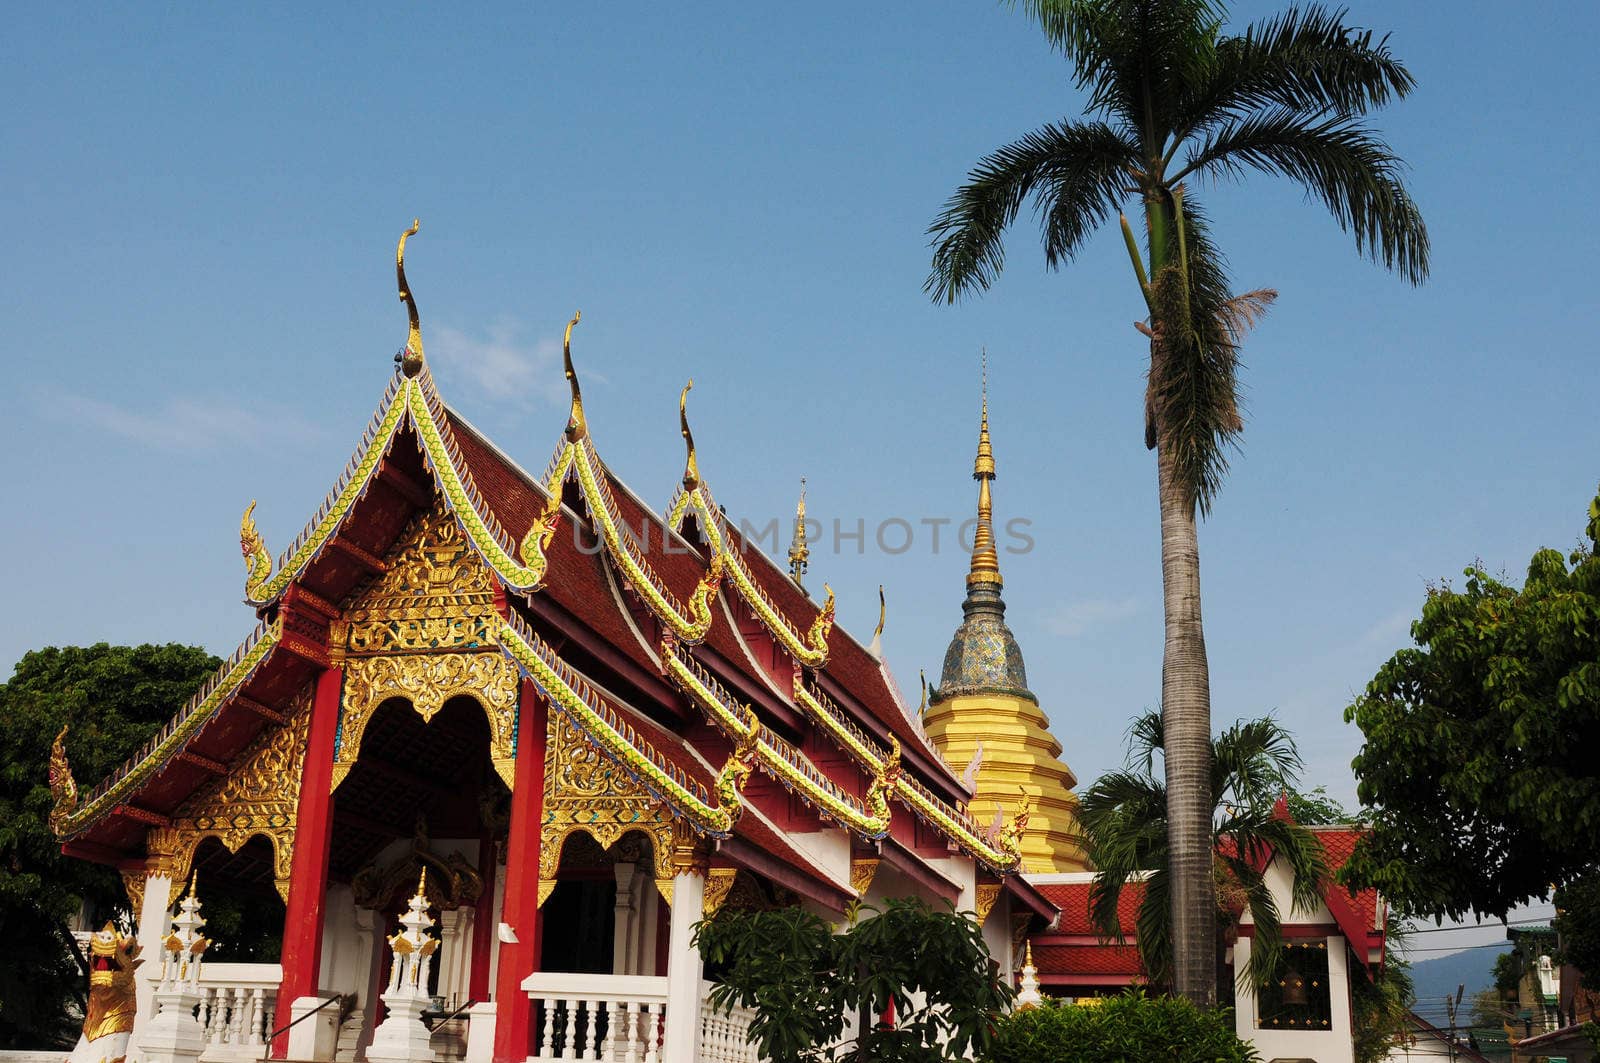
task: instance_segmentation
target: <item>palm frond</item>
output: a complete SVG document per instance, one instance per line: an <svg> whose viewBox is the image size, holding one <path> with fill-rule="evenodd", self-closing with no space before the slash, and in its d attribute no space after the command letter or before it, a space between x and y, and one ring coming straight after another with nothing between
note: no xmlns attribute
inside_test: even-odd
<svg viewBox="0 0 1600 1063"><path fill-rule="evenodd" d="M1219 803L1231 796L1236 804L1270 807L1283 790L1293 786L1302 767L1302 762L1292 735L1272 717L1248 721L1240 721L1222 732L1215 741L1212 765L1213 791Z"/></svg>
<svg viewBox="0 0 1600 1063"><path fill-rule="evenodd" d="M1415 85L1414 77L1390 49L1387 36L1374 39L1374 32L1345 24L1345 13L1314 4L1300 9L1293 8L1249 26L1244 34L1220 40L1212 67L1181 106L1178 127L1181 133L1208 128L1226 120L1241 118L1264 108L1287 108L1303 115L1360 115L1408 95Z"/></svg>
<svg viewBox="0 0 1600 1063"><path fill-rule="evenodd" d="M988 288L1004 266L1003 234L1031 195L1044 224L1046 258L1052 269L1072 259L1090 233L1115 214L1129 180L1129 168L1138 165L1138 154L1107 124L1062 122L1043 127L983 158L928 230L935 248L932 269L923 289L937 301L953 302L968 290Z"/></svg>
<svg viewBox="0 0 1600 1063"><path fill-rule="evenodd" d="M1429 264L1429 241L1426 226L1401 177L1403 165L1385 142L1358 118L1341 115L1323 119L1310 119L1290 108L1284 107L1223 122L1192 148L1175 182L1187 176L1239 176L1246 168L1283 175L1295 181L1325 205L1341 228L1354 236L1358 251L1419 285L1426 278Z"/></svg>
<svg viewBox="0 0 1600 1063"><path fill-rule="evenodd" d="M1128 762L1130 766L1139 767L1146 776L1153 776L1155 754L1164 749L1164 721L1159 709L1140 714L1130 725L1128 732L1129 753Z"/></svg>
<svg viewBox="0 0 1600 1063"><path fill-rule="evenodd" d="M1179 479L1190 488L1192 505L1204 516L1219 491L1228 469L1228 452L1244 429L1237 380L1242 329L1252 323L1271 301L1271 293L1255 292L1242 301L1230 289L1224 260L1212 242L1204 213L1194 201L1185 198L1183 217L1185 271L1172 265L1152 279L1152 356L1147 388L1147 440L1172 456ZM1169 261L1180 257L1175 246L1169 253Z"/></svg>
<svg viewBox="0 0 1600 1063"><path fill-rule="evenodd" d="M1169 870L1164 866L1151 874L1144 880L1145 894L1136 917L1137 946L1146 974L1157 985L1171 984L1173 953L1171 930L1171 879Z"/></svg>

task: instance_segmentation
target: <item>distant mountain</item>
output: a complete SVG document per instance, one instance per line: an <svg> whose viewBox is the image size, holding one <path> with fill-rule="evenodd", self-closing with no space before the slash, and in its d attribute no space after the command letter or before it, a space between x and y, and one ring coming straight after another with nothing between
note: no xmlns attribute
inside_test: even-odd
<svg viewBox="0 0 1600 1063"><path fill-rule="evenodd" d="M1510 951L1509 941L1503 949L1477 948L1413 962L1411 969L1419 1010L1430 1018L1447 996L1453 999L1458 985L1465 984L1462 1011L1469 1013L1476 992L1493 987L1493 964L1501 951Z"/></svg>

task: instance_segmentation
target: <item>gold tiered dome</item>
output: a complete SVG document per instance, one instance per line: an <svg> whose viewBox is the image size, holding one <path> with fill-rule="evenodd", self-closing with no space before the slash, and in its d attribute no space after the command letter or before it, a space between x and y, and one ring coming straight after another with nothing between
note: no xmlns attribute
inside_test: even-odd
<svg viewBox="0 0 1600 1063"><path fill-rule="evenodd" d="M979 822L990 822L998 808L1008 821L1018 813L1025 792L1031 798L1032 814L1022 845L1022 869L1036 873L1086 870L1087 865L1078 839L1074 774L1059 758L1063 747L1049 731L1049 721L1028 686L1020 647L1004 620L1005 607L993 523L991 484L997 474L989 427L985 383L978 448L973 475L979 484L978 512L962 622L947 649L939 685L931 695L925 730L949 763L958 771L977 760L972 815Z"/></svg>

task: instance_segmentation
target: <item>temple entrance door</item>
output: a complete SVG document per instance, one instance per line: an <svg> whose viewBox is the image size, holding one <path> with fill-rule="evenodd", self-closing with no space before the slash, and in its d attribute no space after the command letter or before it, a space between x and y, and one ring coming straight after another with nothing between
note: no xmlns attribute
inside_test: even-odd
<svg viewBox="0 0 1600 1063"><path fill-rule="evenodd" d="M378 994L385 984L390 956L384 939L396 930L394 919L417 890L425 873L427 900L441 941L430 988L446 1010L453 1010L471 999L474 985L487 983L492 943L479 928L493 928L497 913L492 910L495 859L504 839L509 792L492 762L489 728L483 708L472 696L451 697L425 720L405 698L391 697L379 705L365 724L356 756L334 793L329 893L348 896L349 928L330 917L324 952L337 957L348 936L352 946L361 927L374 947L366 970L339 985L322 984L324 991L357 992L362 1017L349 1049L358 1056L383 1016ZM466 1045L452 1028L453 1044L440 1047L441 1058L458 1058ZM330 904L330 916L346 908Z"/></svg>
<svg viewBox="0 0 1600 1063"><path fill-rule="evenodd" d="M586 879L560 881L545 904L540 970L551 972L611 974L613 969L617 885L614 880Z"/></svg>

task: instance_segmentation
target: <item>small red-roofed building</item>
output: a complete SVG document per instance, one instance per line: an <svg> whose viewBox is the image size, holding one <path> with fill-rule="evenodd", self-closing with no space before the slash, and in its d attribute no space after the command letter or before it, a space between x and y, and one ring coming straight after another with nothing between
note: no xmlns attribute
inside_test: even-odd
<svg viewBox="0 0 1600 1063"><path fill-rule="evenodd" d="M1258 996L1247 980L1235 980L1235 1016L1237 1033L1256 1047L1264 1061L1316 1059L1317 1063L1353 1063L1351 981L1362 964L1375 971L1384 963L1386 907L1375 890L1351 892L1331 881L1324 886L1317 904L1309 910L1293 907L1288 873L1274 857L1265 862L1266 882L1281 915L1285 961L1280 984ZM1093 872L1027 876L1041 894L1062 912L1054 927L1031 936L1032 953L1043 992L1057 997L1090 998L1115 993L1147 981L1137 950L1137 914L1144 897L1143 882L1133 881L1123 889L1117 906L1123 940L1103 940L1089 913ZM1362 829L1354 826L1310 827L1324 847L1330 870L1336 872L1349 858ZM1254 943L1253 924L1248 910L1238 914L1232 945L1218 951L1227 978L1247 966Z"/></svg>

